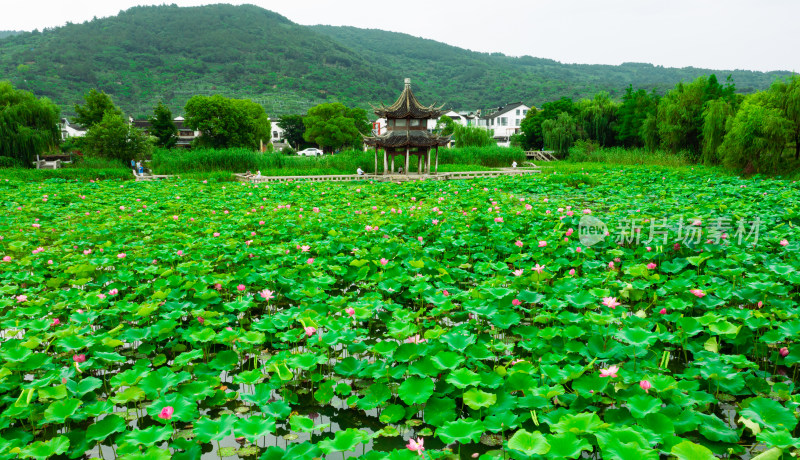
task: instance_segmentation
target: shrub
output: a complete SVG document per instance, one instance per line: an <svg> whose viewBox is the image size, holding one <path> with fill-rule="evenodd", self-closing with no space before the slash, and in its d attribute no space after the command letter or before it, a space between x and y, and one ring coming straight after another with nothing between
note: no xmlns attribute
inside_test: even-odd
<svg viewBox="0 0 800 460"><path fill-rule="evenodd" d="M515 160L519 165L526 160L525 152L520 148L510 147L500 147L495 145L487 147L471 147L447 149L441 149L439 152L439 164L472 164L490 167L510 167Z"/></svg>

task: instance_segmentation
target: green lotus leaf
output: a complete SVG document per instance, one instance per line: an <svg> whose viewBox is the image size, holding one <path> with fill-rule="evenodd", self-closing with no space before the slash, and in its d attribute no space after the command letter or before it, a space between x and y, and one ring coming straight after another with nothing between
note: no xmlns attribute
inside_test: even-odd
<svg viewBox="0 0 800 460"><path fill-rule="evenodd" d="M800 448L800 438L795 438L787 431L765 431L758 434L757 438L759 441L764 443L768 446L773 446L785 450L792 448Z"/></svg>
<svg viewBox="0 0 800 460"><path fill-rule="evenodd" d="M343 431L337 431L333 439L324 439L319 443L319 447L327 454L334 452L342 452L351 451L360 443L365 443L371 438L365 431L349 428Z"/></svg>
<svg viewBox="0 0 800 460"><path fill-rule="evenodd" d="M594 413L581 413L579 414L567 414L561 417L558 422L552 426L552 430L558 433L572 433L577 435L584 434L592 434L608 426Z"/></svg>
<svg viewBox="0 0 800 460"><path fill-rule="evenodd" d="M497 400L497 396L494 394L482 391L476 388L472 388L464 393L463 397L464 403L474 410L476 410L494 405Z"/></svg>
<svg viewBox="0 0 800 460"><path fill-rule="evenodd" d="M275 419L270 417L266 418L262 417L250 417L246 419L237 419L234 429L234 434L237 436L243 436L249 441L255 443L259 438L275 432L276 427L275 423Z"/></svg>
<svg viewBox="0 0 800 460"><path fill-rule="evenodd" d="M740 414L759 424L763 430L772 431L792 431L798 423L798 419L794 416L794 411L784 407L779 402L766 398L760 397L750 401L748 405L745 409L741 410Z"/></svg>
<svg viewBox="0 0 800 460"><path fill-rule="evenodd" d="M86 440L89 443L103 441L114 433L125 431L126 427L126 423L124 419L116 415L110 415L87 427Z"/></svg>
<svg viewBox="0 0 800 460"><path fill-rule="evenodd" d="M461 368L452 372L447 376L446 381L451 384L458 388L462 389L467 387L476 385L480 383L480 379L477 374L473 372L466 369Z"/></svg>
<svg viewBox="0 0 800 460"><path fill-rule="evenodd" d="M390 405L381 412L379 419L382 423L395 423L405 417L406 413L405 408L399 405Z"/></svg>
<svg viewBox="0 0 800 460"><path fill-rule="evenodd" d="M174 358L174 364L177 366L184 366L188 364L192 361L197 360L203 358L203 350L198 349L191 351L182 353Z"/></svg>
<svg viewBox="0 0 800 460"><path fill-rule="evenodd" d="M66 384L67 389L76 396L80 397L102 386L102 381L94 377L87 377L76 383L74 380L68 380Z"/></svg>
<svg viewBox="0 0 800 460"><path fill-rule="evenodd" d="M644 394L640 394L627 399L627 406L631 413L636 418L642 418L647 415L658 411L661 406L662 400Z"/></svg>
<svg viewBox="0 0 800 460"><path fill-rule="evenodd" d="M294 415L289 418L291 429L293 431L297 431L306 433L310 433L316 430L321 430L329 426L329 424L315 425L313 420L309 417Z"/></svg>
<svg viewBox="0 0 800 460"><path fill-rule="evenodd" d="M713 441L717 441L733 443L738 442L739 437L735 430L734 430L717 417L712 415L702 414L697 414L701 421L698 430L705 438Z"/></svg>
<svg viewBox="0 0 800 460"><path fill-rule="evenodd" d="M699 445L687 440L685 440L673 446L670 452L678 460L713 460L716 458L713 454L711 450L703 446Z"/></svg>
<svg viewBox="0 0 800 460"><path fill-rule="evenodd" d="M523 429L519 430L509 439L507 444L508 448L522 453L527 456L547 454L551 447L544 435L537 431L531 433Z"/></svg>
<svg viewBox="0 0 800 460"><path fill-rule="evenodd" d="M437 429L435 433L444 443L449 444L456 442L467 444L471 442L477 442L484 430L484 425L480 420L466 419L461 419L451 422L447 422Z"/></svg>
<svg viewBox="0 0 800 460"><path fill-rule="evenodd" d="M195 422L194 432L198 439L202 442L219 441L230 435L238 418L236 416L228 414L229 415L222 415L219 420L214 420L207 417L202 417Z"/></svg>
<svg viewBox="0 0 800 460"><path fill-rule="evenodd" d="M120 460L169 460L177 457L173 457L168 450L156 447L149 447L146 451L127 454L119 457Z"/></svg>
<svg viewBox="0 0 800 460"><path fill-rule="evenodd" d="M436 368L440 370L448 370L453 369L457 367L464 362L463 356L457 353L449 351L442 351L432 357L431 360Z"/></svg>
<svg viewBox="0 0 800 460"><path fill-rule="evenodd" d="M567 458L576 459L582 456L584 451L592 451L592 447L587 440L583 438L579 438L574 434L570 432L567 432L556 435L547 435L546 438L551 449L547 453L549 458Z"/></svg>
<svg viewBox="0 0 800 460"><path fill-rule="evenodd" d="M144 429L135 430L127 433L122 437L121 441L127 444L139 446L140 445L150 446L158 444L169 439L173 433L173 429L168 426L154 426Z"/></svg>
<svg viewBox="0 0 800 460"><path fill-rule="evenodd" d="M135 402L143 400L145 397L145 392L140 388L135 386L131 386L109 398L109 399L116 404L125 405L131 402Z"/></svg>
<svg viewBox="0 0 800 460"><path fill-rule="evenodd" d="M36 441L20 450L20 458L26 458L43 459L51 457L51 456L64 454L70 446L70 442L68 438L64 436L59 436L46 441Z"/></svg>
<svg viewBox="0 0 800 460"><path fill-rule="evenodd" d="M59 400L50 404L44 412L44 420L50 423L64 423L69 418L73 418L79 406L83 404L80 400L70 398L70 399Z"/></svg>
<svg viewBox="0 0 800 460"><path fill-rule="evenodd" d="M400 386L398 390L398 395L403 402L409 405L418 404L424 404L430 397L433 393L434 387L433 381L429 378L424 378L413 376L405 380Z"/></svg>

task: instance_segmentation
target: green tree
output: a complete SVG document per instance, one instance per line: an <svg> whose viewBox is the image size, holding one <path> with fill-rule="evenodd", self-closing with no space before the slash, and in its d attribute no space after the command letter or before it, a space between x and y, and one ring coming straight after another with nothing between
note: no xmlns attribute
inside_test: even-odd
<svg viewBox="0 0 800 460"><path fill-rule="evenodd" d="M207 96L196 95L189 99L185 107L185 125L193 129L201 131L202 135L194 140L195 145L200 147L221 148L241 147L255 149L259 147L262 141L268 142L271 137L271 124L265 111L261 105L249 100L227 98L219 95Z"/></svg>
<svg viewBox="0 0 800 460"><path fill-rule="evenodd" d="M483 147L496 145L496 142L493 137L491 130L476 126L463 126L459 124L454 124L453 138L456 147Z"/></svg>
<svg viewBox="0 0 800 460"><path fill-rule="evenodd" d="M110 111L105 114L100 122L93 125L87 132L83 142L84 148L88 156L119 160L127 164L130 160L141 159L150 153L152 146L149 138L140 130L130 124L119 114Z"/></svg>
<svg viewBox="0 0 800 460"><path fill-rule="evenodd" d="M455 122L452 118L446 115L442 115L439 119L434 129L434 131L438 133L443 136L447 136L453 134Z"/></svg>
<svg viewBox="0 0 800 460"><path fill-rule="evenodd" d="M586 99L581 101L578 105L579 111L578 118L581 122L583 131L588 138L595 141L601 146L610 146L614 144L614 140L617 117L618 105L611 100L610 95L606 92L599 92L592 100Z"/></svg>
<svg viewBox="0 0 800 460"><path fill-rule="evenodd" d="M77 124L81 125L88 130L90 128L101 121L107 112L113 113L122 116L122 112L113 102L112 98L104 92L93 89L84 95L85 105L75 104L74 108L77 115L74 120Z"/></svg>
<svg viewBox="0 0 800 460"><path fill-rule="evenodd" d="M555 151L556 154L563 157L567 155L576 137L575 120L571 115L566 112L562 112L556 119L548 119L542 124L542 128L544 141L544 146Z"/></svg>
<svg viewBox="0 0 800 460"><path fill-rule="evenodd" d="M704 164L719 164L718 148L723 142L726 131L726 125L734 113L732 105L727 101L723 99L716 99L708 102L703 113L704 119L702 127L702 154L701 158Z"/></svg>
<svg viewBox="0 0 800 460"><path fill-rule="evenodd" d="M153 117L148 120L151 122L150 134L156 138L155 144L160 147L171 148L176 145L178 132L170 110L162 101L154 109Z"/></svg>
<svg viewBox="0 0 800 460"><path fill-rule="evenodd" d="M350 109L340 103L325 103L309 109L307 116L302 119L305 127L303 138L320 146L324 152L331 153L336 149L346 146L357 147L362 144L362 134L368 134L372 127L366 117L366 111L362 109Z"/></svg>
<svg viewBox="0 0 800 460"><path fill-rule="evenodd" d="M30 167L37 154L47 151L57 145L60 135L58 126L60 110L53 102L46 98L37 98L30 92L15 89L9 82L0 82L0 157L10 157L26 167Z"/></svg>
<svg viewBox="0 0 800 460"><path fill-rule="evenodd" d="M643 89L633 91L632 85L629 85L624 96L617 112L616 137L618 143L623 146L628 147L642 147L645 143L641 135L642 126L649 114L655 116L658 104L658 97L655 92L649 93Z"/></svg>
<svg viewBox="0 0 800 460"><path fill-rule="evenodd" d="M758 93L746 99L730 124L730 127L719 149L723 164L728 168L737 169L743 169L748 172L777 172L782 164L782 154L786 148L787 142L791 135L791 125L778 108L770 107L769 95L762 93Z"/></svg>
<svg viewBox="0 0 800 460"><path fill-rule="evenodd" d="M571 98L563 97L561 99L543 104L541 110L536 110L533 106L521 123L520 130L523 135L521 139L524 149L541 149L545 144L542 126L545 121L557 119L562 112L566 113L571 116L576 116L579 110Z"/></svg>
<svg viewBox="0 0 800 460"><path fill-rule="evenodd" d="M303 135L305 131L305 126L303 123L303 117L300 115L282 115L276 124L284 131L284 137L290 145L299 150L301 144L303 141Z"/></svg>
<svg viewBox="0 0 800 460"><path fill-rule="evenodd" d="M780 80L776 81L772 86L769 91L774 97L776 106L781 110L784 118L788 120L789 124L790 137L794 145L794 156L795 160L800 159L800 76L795 75L787 82Z"/></svg>

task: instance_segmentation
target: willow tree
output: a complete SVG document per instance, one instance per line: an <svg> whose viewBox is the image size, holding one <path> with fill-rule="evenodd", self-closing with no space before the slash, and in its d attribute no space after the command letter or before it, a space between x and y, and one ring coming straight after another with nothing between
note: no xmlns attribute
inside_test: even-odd
<svg viewBox="0 0 800 460"><path fill-rule="evenodd" d="M723 99L716 99L708 102L703 112L702 145L702 154L701 158L704 164L720 164L720 159L718 153L718 149L722 143L726 132L726 122L736 113L731 103Z"/></svg>
<svg viewBox="0 0 800 460"><path fill-rule="evenodd" d="M574 142L576 134L575 123L575 119L566 112L562 112L556 119L545 120L542 124L542 131L545 147L552 149L560 156L565 156Z"/></svg>
<svg viewBox="0 0 800 460"><path fill-rule="evenodd" d="M734 118L719 150L724 166L734 169L743 169L755 172L778 172L782 164L782 154L786 148L790 132L791 125L778 108L771 107L763 93L759 93L746 99Z"/></svg>
<svg viewBox="0 0 800 460"><path fill-rule="evenodd" d="M456 147L484 147L496 145L496 142L492 135L492 131L476 126L465 126L455 123L457 124L453 124L453 138Z"/></svg>
<svg viewBox="0 0 800 460"><path fill-rule="evenodd" d="M36 98L32 93L22 90L17 90L8 82L0 82L0 157L9 157L19 164L30 167L36 156L49 150L57 144L60 136L59 123L60 108L46 98Z"/></svg>
<svg viewBox="0 0 800 460"><path fill-rule="evenodd" d="M598 144L605 147L613 144L618 110L619 106L614 103L607 92L600 92L592 99L587 99L580 101L579 106L580 111L579 115L584 131L589 138L598 142Z"/></svg>
<svg viewBox="0 0 800 460"><path fill-rule="evenodd" d="M781 110L784 118L788 120L789 124L788 128L791 134L791 139L794 144L794 156L795 160L800 159L800 76L794 74L788 83L780 80L775 82L769 91L775 99L777 107Z"/></svg>

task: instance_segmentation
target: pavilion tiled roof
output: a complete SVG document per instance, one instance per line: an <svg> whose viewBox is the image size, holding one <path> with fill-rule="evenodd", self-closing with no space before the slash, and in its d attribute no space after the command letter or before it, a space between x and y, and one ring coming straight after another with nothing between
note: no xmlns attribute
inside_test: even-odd
<svg viewBox="0 0 800 460"><path fill-rule="evenodd" d="M370 146L399 148L397 147L422 147L445 146L450 142L450 136L441 136L432 134L425 130L389 130L385 134L369 137L364 136L364 143Z"/></svg>
<svg viewBox="0 0 800 460"><path fill-rule="evenodd" d="M438 118L443 112L443 105L438 107L434 104L430 106L424 106L418 101L411 90L410 79L406 77L405 82L405 88L395 103L388 107L383 104L378 107L373 106L374 112L378 117L389 119L406 118L415 118L419 119L432 118Z"/></svg>

